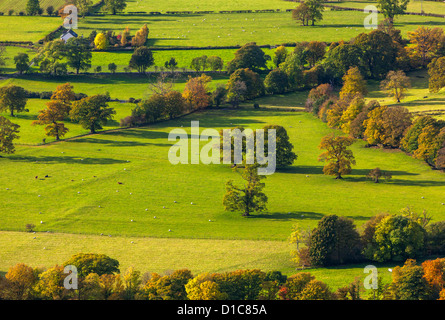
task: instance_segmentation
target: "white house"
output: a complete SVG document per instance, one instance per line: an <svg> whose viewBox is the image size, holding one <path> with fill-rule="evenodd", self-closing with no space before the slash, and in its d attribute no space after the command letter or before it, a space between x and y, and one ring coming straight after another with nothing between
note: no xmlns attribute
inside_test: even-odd
<svg viewBox="0 0 445 320"><path fill-rule="evenodd" d="M70 38L74 37L78 37L78 35L73 31L71 30L73 29L68 29L64 31L60 38L60 39L64 40L65 44Z"/></svg>

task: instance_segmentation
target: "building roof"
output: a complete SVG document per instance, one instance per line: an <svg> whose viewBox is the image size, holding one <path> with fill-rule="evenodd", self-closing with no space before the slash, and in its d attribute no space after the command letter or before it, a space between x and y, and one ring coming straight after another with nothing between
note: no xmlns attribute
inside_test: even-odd
<svg viewBox="0 0 445 320"><path fill-rule="evenodd" d="M70 34L75 37L79 37L78 36L72 29L66 29L63 33L61 37L61 38L68 34Z"/></svg>

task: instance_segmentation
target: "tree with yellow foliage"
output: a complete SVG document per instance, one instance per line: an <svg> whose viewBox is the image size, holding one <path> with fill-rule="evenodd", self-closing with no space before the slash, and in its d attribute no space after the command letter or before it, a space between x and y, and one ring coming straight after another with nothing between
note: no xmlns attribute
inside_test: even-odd
<svg viewBox="0 0 445 320"><path fill-rule="evenodd" d="M107 49L108 47L108 40L107 36L103 33L98 33L95 38L94 41L94 42L96 49L101 50Z"/></svg>
<svg viewBox="0 0 445 320"><path fill-rule="evenodd" d="M340 94L340 99L344 99L351 100L354 96L359 95L365 96L367 92L366 83L358 68L359 67L351 67L343 77L343 85L340 91L339 96Z"/></svg>
<svg viewBox="0 0 445 320"><path fill-rule="evenodd" d="M212 78L204 74L200 75L202 76L191 78L193 77L189 77L184 90L182 94L184 98L187 102L190 108L190 109L194 110L201 109L205 108L210 105L211 99L209 92L208 84L211 82Z"/></svg>
<svg viewBox="0 0 445 320"><path fill-rule="evenodd" d="M354 143L354 139L349 137L339 136L335 136L333 133L322 138L322 140L319 146L319 149L327 150L319 155L319 161L323 161L326 162L323 171L325 175L333 175L337 178L334 179L342 179L342 175L351 173L351 166L356 164L352 151L347 148Z"/></svg>

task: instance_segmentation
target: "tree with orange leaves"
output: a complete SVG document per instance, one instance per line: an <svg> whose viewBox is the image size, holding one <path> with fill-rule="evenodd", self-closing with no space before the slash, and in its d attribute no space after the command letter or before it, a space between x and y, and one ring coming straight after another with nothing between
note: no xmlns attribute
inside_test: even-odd
<svg viewBox="0 0 445 320"><path fill-rule="evenodd" d="M192 78L190 77L186 84L182 95L189 105L191 109L202 109L210 105L211 98L209 94L208 83L211 82L212 78L204 74L200 75L202 76Z"/></svg>

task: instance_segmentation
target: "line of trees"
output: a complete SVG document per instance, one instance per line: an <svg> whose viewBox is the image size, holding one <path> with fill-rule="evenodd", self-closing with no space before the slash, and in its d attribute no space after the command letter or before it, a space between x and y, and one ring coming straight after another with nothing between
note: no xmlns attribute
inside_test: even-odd
<svg viewBox="0 0 445 320"><path fill-rule="evenodd" d="M296 248L292 253L294 262L301 267L316 266L328 266L362 262L402 262L408 259L424 258L428 256L441 256L445 254L445 221L439 221L431 224L431 218L426 211L419 213L413 211L409 208L405 208L398 214L381 213L371 218L359 229L354 225L353 219L334 215L324 216L313 230L304 230L296 225L289 239Z"/></svg>
<svg viewBox="0 0 445 320"><path fill-rule="evenodd" d="M34 268L22 263L12 266L4 276L0 276L0 299L11 300L361 300L366 298L376 300L445 300L444 283L445 259L427 260L420 265L414 260L407 260L403 266L398 266L393 269L391 283L385 284L378 278L378 288L369 290L366 297L361 281L357 278L349 284L334 291L325 283L317 279L308 272L299 272L288 277L279 271L271 271L265 272L258 269L239 270L216 273L202 273L195 275L188 269L180 269L165 274L153 273L142 273L131 266L121 274L118 261L103 254L80 253L73 256L62 264L47 268ZM72 264L78 269L77 289L66 289L64 283L67 277L72 276L64 272L64 267Z"/></svg>

